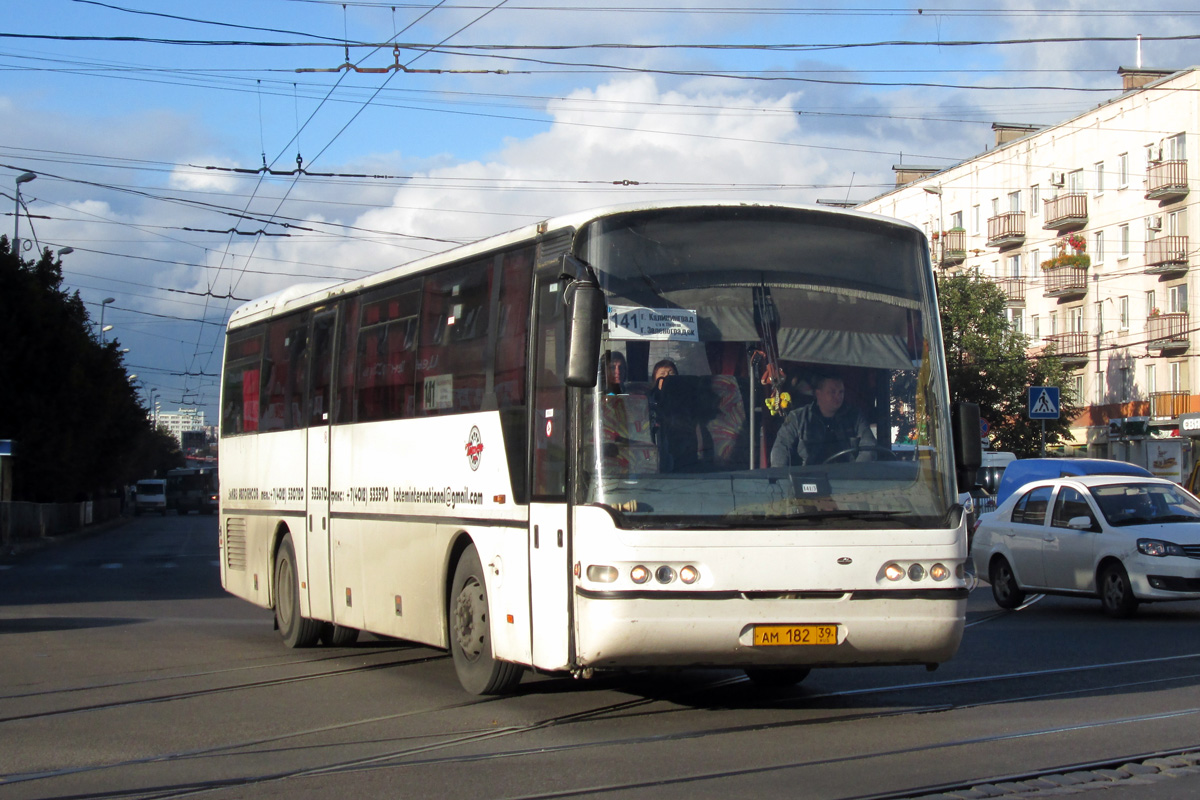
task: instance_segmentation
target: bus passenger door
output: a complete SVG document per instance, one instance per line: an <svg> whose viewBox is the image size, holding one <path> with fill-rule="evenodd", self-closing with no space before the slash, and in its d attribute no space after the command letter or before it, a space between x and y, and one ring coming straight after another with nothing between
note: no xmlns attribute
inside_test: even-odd
<svg viewBox="0 0 1200 800"><path fill-rule="evenodd" d="M333 620L332 595L330 579L330 537L329 500L331 411L330 404L333 380L333 347L336 310L314 314L310 342L310 384L306 406L307 418L306 544L308 616L320 620Z"/></svg>
<svg viewBox="0 0 1200 800"><path fill-rule="evenodd" d="M555 670L569 668L572 658L573 630L571 564L572 551L566 499L567 471L567 390L564 382L566 334L565 312L556 273L538 279L536 294L536 329L532 338L535 349L532 367L531 472L529 515L530 628L532 644L532 664L539 669Z"/></svg>

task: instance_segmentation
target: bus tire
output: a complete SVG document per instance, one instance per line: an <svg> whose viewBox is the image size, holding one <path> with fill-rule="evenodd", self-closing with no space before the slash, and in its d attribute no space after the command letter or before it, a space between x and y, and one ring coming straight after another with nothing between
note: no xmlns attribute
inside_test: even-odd
<svg viewBox="0 0 1200 800"><path fill-rule="evenodd" d="M462 554L456 566L450 592L449 623L449 636L450 648L458 679L465 690L476 695L497 695L511 693L521 680L523 668L515 664L495 659L492 652L488 610L488 600L482 567L476 548L472 544Z"/></svg>
<svg viewBox="0 0 1200 800"><path fill-rule="evenodd" d="M357 641L360 631L356 628L339 625L332 623L323 623L321 627L320 640L324 645L332 647L347 647L352 645Z"/></svg>
<svg viewBox="0 0 1200 800"><path fill-rule="evenodd" d="M810 669L806 668L792 667L794 668L745 668L744 671L746 675L755 686L768 689L777 689L790 687L801 682L808 676Z"/></svg>
<svg viewBox="0 0 1200 800"><path fill-rule="evenodd" d="M303 648L313 646L317 641L321 632L321 622L303 617L300 613L300 602L297 569L297 561L291 537L287 533L281 542L275 558L275 616L278 629L286 645L291 648Z"/></svg>

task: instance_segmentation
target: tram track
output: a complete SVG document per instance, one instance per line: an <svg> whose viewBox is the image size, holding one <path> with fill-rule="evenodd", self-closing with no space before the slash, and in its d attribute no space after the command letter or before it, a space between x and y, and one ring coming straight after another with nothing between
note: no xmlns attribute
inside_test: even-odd
<svg viewBox="0 0 1200 800"><path fill-rule="evenodd" d="M1036 693L970 702L936 703L853 713L832 713L819 716L628 737L610 738L558 746L521 747L484 753L450 753L446 751L561 726L608 720L631 712L654 713L649 707L662 702L675 703L745 681L744 677L728 677L671 694L637 698L511 726L461 731L438 740L315 766L174 789L137 796L168 800L236 787L244 788L278 781L368 770L414 768L525 757L560 752L623 747L792 728L815 727L968 709L976 707L1034 701L1088 693L1130 689L1168 682L1196 680L1200 674L1191 673L1130 682L1103 682L1062 691ZM0 776L0 786L140 765L233 755L270 744L448 711L484 703L503 702L505 698L474 698L463 702L352 721L193 750L150 756L144 758L33 774ZM1143 666L1200 658L1200 653L966 678L816 693L770 705L778 707L800 702L936 689L1013 680L1040 680L1056 674ZM884 757L1052 734L1070 729L1062 726L937 743L920 747L856 754L854 758ZM720 779L763 772L834 765L843 759L799 761L732 772L701 773L669 779L671 783ZM520 796L519 800L529 800L641 788L658 784L631 783L601 787L596 786L554 794ZM1101 720L1091 724L1097 727L1200 713L1200 707L1155 715ZM673 708L671 713L705 710L701 708ZM422 734L433 739L440 734Z"/></svg>
<svg viewBox="0 0 1200 800"><path fill-rule="evenodd" d="M4 716L0 716L0 724L123 708L188 700L206 696L280 686L394 668L424 664L449 658L445 653L413 659L406 659L366 665L358 665L300 675L267 679L137 698L81 705L71 707ZM147 683L222 674L223 670L184 676L174 676L97 686L67 689L62 692L73 692L142 685ZM3 699L48 695L53 696L57 691L38 694L9 696ZM287 666L309 662L287 662Z"/></svg>

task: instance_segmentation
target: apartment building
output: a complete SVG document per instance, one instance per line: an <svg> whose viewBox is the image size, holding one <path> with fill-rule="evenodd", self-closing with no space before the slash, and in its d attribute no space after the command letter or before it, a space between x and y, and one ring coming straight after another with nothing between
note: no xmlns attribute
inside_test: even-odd
<svg viewBox="0 0 1200 800"><path fill-rule="evenodd" d="M1200 411L1200 369L1196 369L1200 323L1189 315L1200 220L1187 151L1200 137L1200 71L1196 68L1177 71L1120 69L1125 89L1093 109L1050 127L995 123L995 148L950 168L897 165L897 188L856 207L861 210L905 219L923 228L929 236L934 264L943 271L973 270L1004 290L1010 322L1030 337L1030 356L1052 349L1072 371L1073 390L1086 411L1072 422L1074 453L1126 458L1129 444L1115 424L1110 448L1110 421L1146 417L1153 433L1167 435L1179 428L1179 416Z"/></svg>

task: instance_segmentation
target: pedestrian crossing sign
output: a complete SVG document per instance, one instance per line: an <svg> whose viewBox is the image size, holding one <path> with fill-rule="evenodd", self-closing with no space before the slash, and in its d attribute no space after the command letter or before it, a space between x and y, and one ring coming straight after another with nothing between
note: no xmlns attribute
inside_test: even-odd
<svg viewBox="0 0 1200 800"><path fill-rule="evenodd" d="M1028 418L1033 419L1060 419L1060 393L1058 387L1046 386L1031 386L1028 390Z"/></svg>

